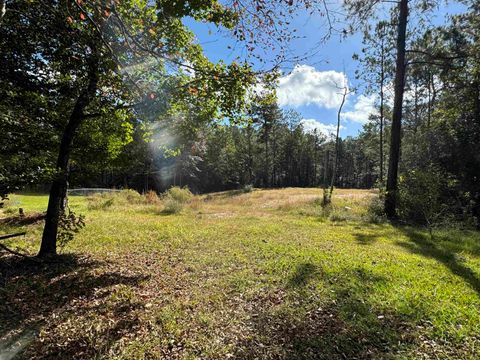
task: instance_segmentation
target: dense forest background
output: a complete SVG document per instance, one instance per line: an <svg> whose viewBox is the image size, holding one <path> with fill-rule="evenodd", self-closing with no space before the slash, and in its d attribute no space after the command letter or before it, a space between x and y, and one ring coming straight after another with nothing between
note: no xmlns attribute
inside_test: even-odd
<svg viewBox="0 0 480 360"><path fill-rule="evenodd" d="M302 117L294 111L283 111L274 103L255 107L251 122L245 125L220 124L206 127L197 133L194 138L171 136L174 130L163 129L149 142L130 142L116 160L116 165L105 167L100 176L94 169L83 168L80 164L71 172L78 184L84 186L133 187L141 191L153 190L162 191L172 186L187 186L195 192L204 192L237 189L247 185L264 188L298 186L305 187L327 185L331 178L335 154L335 144L333 136L315 130L307 131L302 124ZM363 134L357 138L339 139L339 174L335 185L343 187L372 188L378 179L377 161L378 143L375 133L374 124L369 124ZM165 143L179 147L175 151L165 148ZM363 144L370 145L369 150ZM143 134L136 134L140 139ZM152 148L160 150L152 152Z"/></svg>

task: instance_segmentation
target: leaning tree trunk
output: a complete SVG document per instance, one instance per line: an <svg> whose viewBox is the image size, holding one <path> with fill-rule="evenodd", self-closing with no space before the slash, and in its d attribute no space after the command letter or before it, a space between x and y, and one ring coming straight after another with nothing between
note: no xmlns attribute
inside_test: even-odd
<svg viewBox="0 0 480 360"><path fill-rule="evenodd" d="M45 223L40 250L38 256L41 257L56 254L57 236L59 219L61 215L67 190L68 168L72 142L77 129L81 124L84 118L84 110L88 106L95 95L97 89L99 56L98 52L92 49L92 54L89 60L88 85L80 94L74 106L63 134L59 150L56 167L57 173L52 183L50 191Z"/></svg>
<svg viewBox="0 0 480 360"><path fill-rule="evenodd" d="M402 108L405 82L405 75L406 67L405 58L406 36L406 31L408 15L408 0L401 0L399 3L399 18L397 40L397 48L396 69L394 87L394 102L392 118L390 153L387 181L385 203L385 212L388 218L396 218L398 176L398 168L400 155L401 141Z"/></svg>

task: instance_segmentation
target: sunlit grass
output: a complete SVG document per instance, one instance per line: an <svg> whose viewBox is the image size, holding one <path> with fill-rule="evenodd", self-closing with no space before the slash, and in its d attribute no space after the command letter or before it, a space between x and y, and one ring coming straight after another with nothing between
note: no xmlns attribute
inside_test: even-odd
<svg viewBox="0 0 480 360"><path fill-rule="evenodd" d="M62 303L63 316L46 315L39 337L31 346L29 355L53 353L56 342L64 344L55 350L66 357L75 345L89 356L129 358L176 358L333 358L477 358L480 329L480 235L475 232L455 230L438 230L433 242L424 229L394 226L388 223L372 224L367 221L367 207L376 192L360 190L335 190L332 208L327 212L320 207L322 189L257 190L247 193L241 191L195 196L179 214L163 214L161 201L157 204L116 202L107 208L92 209L84 197L70 197L70 205L75 211L86 215L87 226L63 252L74 254L87 254L102 263L93 269L85 270L75 283L84 284L86 275L96 278L108 271L142 278L137 281L94 281L95 291L70 297L68 287L59 289L66 298ZM47 202L45 195L13 195L11 206L22 206L26 213L45 210ZM28 232L25 238L9 241L9 245L18 245L34 253L41 235L41 224L22 227ZM33 285L17 278L8 280L2 294L9 292L5 304ZM19 229L0 225L1 233ZM46 281L40 288L51 289L51 282ZM60 310L53 306L49 314Z"/></svg>

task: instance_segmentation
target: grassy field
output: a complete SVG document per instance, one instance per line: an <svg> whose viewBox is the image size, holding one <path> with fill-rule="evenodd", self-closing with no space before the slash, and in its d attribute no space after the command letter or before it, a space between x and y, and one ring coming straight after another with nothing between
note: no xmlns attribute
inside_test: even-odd
<svg viewBox="0 0 480 360"><path fill-rule="evenodd" d="M321 189L283 189L277 190L232 191L194 197L179 214L162 213L162 202L149 204L137 199L130 204L124 201L70 197L70 205L78 213L85 214L87 225L64 250L60 262L43 264L0 253L0 359L19 358L214 359L374 359L382 358L421 359L480 359L480 233L459 230L437 230L433 241L424 229L370 222L366 209L376 193L359 190L337 190L333 198L334 208L327 212L320 207ZM27 237L4 242L13 248L19 246L33 253L38 249L42 223L22 225L4 221L0 225L0 234L27 229ZM21 206L27 215L46 209L47 197L43 195L14 195L0 217L7 218Z"/></svg>

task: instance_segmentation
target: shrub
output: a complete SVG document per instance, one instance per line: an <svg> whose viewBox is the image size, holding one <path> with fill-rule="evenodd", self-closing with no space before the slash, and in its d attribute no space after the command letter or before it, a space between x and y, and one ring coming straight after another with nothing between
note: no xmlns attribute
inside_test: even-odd
<svg viewBox="0 0 480 360"><path fill-rule="evenodd" d="M182 211L184 207L184 205L192 199L193 195L187 187L182 188L178 187L172 187L164 193L163 199L164 201L164 207L163 212L169 214L173 214L178 213Z"/></svg>
<svg viewBox="0 0 480 360"><path fill-rule="evenodd" d="M323 207L329 206L331 203L331 195L332 195L330 190L329 189L324 187L323 189L323 193L322 206Z"/></svg>
<svg viewBox="0 0 480 360"><path fill-rule="evenodd" d="M242 191L244 193L249 193L253 191L254 190L254 186L252 184L248 184L243 186Z"/></svg>
<svg viewBox="0 0 480 360"><path fill-rule="evenodd" d="M177 186L171 188L166 191L164 196L167 198L170 198L180 202L181 203L185 203L189 201L194 196L191 192L188 188L188 187L181 188Z"/></svg>
<svg viewBox="0 0 480 360"><path fill-rule="evenodd" d="M386 215L384 211L384 198L381 193L379 196L377 196L373 197L369 204L368 203L367 212L365 216L367 222L371 223L378 224L382 223L386 221Z"/></svg>
<svg viewBox="0 0 480 360"><path fill-rule="evenodd" d="M125 203L130 204L139 204L144 203L145 199L141 194L136 191L132 189L126 189L119 192L114 193L114 197L118 199L118 203L125 204Z"/></svg>
<svg viewBox="0 0 480 360"><path fill-rule="evenodd" d="M85 227L85 218L82 214L77 216L70 208L67 208L65 213L61 214L59 219L57 240L58 242L58 246L62 249L69 243L73 240L75 236L81 229Z"/></svg>
<svg viewBox="0 0 480 360"><path fill-rule="evenodd" d="M180 213L183 209L185 204L179 201L172 198L169 198L165 200L164 205L163 212L167 214L173 214Z"/></svg>
<svg viewBox="0 0 480 360"><path fill-rule="evenodd" d="M159 204L160 200L160 199L155 191L151 190L145 194L145 200L147 204Z"/></svg>
<svg viewBox="0 0 480 360"><path fill-rule="evenodd" d="M413 170L400 177L399 186L399 213L400 217L406 220L427 225L431 233L433 227L439 224L445 216L448 206L443 202L442 193L447 190L448 184L445 176L438 170L432 167L420 170Z"/></svg>

